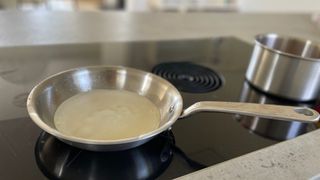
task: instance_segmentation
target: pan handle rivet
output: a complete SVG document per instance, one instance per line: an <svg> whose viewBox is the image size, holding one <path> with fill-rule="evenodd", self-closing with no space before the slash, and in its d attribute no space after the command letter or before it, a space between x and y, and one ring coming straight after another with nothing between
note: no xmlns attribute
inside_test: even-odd
<svg viewBox="0 0 320 180"><path fill-rule="evenodd" d="M172 105L171 107L170 105L169 112L170 113L172 113L174 110L174 105Z"/></svg>

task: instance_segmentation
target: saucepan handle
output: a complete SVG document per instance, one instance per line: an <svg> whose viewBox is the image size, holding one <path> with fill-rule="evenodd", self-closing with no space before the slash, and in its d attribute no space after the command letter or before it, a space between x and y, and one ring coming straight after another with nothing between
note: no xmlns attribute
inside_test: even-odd
<svg viewBox="0 0 320 180"><path fill-rule="evenodd" d="M185 109L180 117L181 118L188 116L194 113L202 111L213 112L233 113L236 114L252 116L258 116L264 118L272 119L276 120L293 121L298 121L306 123L310 123L317 122L319 118L319 113L311 108L303 107L288 106L265 104L246 103L234 102L230 102L208 101L201 101L203 102L198 102Z"/></svg>

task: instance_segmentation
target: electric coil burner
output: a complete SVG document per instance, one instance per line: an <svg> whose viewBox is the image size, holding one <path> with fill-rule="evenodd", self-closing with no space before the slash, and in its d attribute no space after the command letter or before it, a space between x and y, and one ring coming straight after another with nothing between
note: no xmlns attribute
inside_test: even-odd
<svg viewBox="0 0 320 180"><path fill-rule="evenodd" d="M303 124L294 122L276 123L267 119L259 119L250 117L219 113L208 113L202 112L175 122L171 130L163 133L146 144L127 151L111 152L90 152L71 147L52 136L42 132L30 119L24 106L26 94L42 79L61 71L76 67L96 65L122 65L152 72L168 80L180 91L186 107L198 101L218 101L271 102L291 105L281 100L270 99L265 95L261 95L253 91L246 85L245 74L253 46L234 38L223 38L209 39L162 41L77 44L29 46L0 48L0 85L1 89L0 100L0 179L30 179L34 180L57 179L79 180L84 179L170 179L182 176L212 165L223 162L274 144L282 140L290 139L313 130ZM314 107L315 104L311 103L307 107Z"/></svg>
<svg viewBox="0 0 320 180"><path fill-rule="evenodd" d="M166 79L170 82L179 90L184 92L195 93L201 93L213 91L217 89L222 85L222 81L218 74L212 70L208 68L195 64L188 62L176 62L174 63L162 63L155 66L152 70L153 73L162 77Z"/></svg>

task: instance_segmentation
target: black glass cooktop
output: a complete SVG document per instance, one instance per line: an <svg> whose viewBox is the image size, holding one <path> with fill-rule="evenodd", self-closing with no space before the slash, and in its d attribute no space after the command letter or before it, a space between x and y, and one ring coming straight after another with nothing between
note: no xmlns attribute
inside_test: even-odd
<svg viewBox="0 0 320 180"><path fill-rule="evenodd" d="M125 151L111 152L92 152L78 149L65 144L52 136L41 131L30 119L27 114L25 105L27 96L32 87L42 79L57 72L71 68L90 65L122 65L136 68L152 72L166 78L181 91L184 101L184 108L198 101L236 101L262 103L287 104L314 107L316 103L294 103L265 95L255 90L246 82L244 77L253 46L234 38L223 38L188 40L103 43L29 46L0 48L0 156L0 179L104 179L168 179L178 177L251 152L271 145L284 140L290 139L314 129L313 125L275 121L261 118L217 113L199 113L187 118L178 120L171 129L161 134L149 142L139 147Z"/></svg>

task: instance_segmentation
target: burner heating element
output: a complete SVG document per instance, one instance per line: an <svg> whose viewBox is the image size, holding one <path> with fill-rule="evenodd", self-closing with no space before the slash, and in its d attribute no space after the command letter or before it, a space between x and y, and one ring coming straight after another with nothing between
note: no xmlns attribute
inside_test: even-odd
<svg viewBox="0 0 320 180"><path fill-rule="evenodd" d="M222 84L222 80L218 74L212 70L208 68L195 64L187 62L176 62L172 63L162 63L157 65L152 69L152 73L162 77L170 82L179 90L184 92L193 93L203 93L213 91L219 88Z"/></svg>

